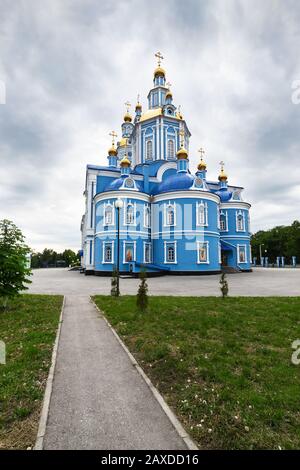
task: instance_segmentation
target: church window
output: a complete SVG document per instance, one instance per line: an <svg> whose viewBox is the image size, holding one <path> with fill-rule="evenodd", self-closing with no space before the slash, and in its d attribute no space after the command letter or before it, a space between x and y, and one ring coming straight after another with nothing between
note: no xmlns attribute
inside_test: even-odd
<svg viewBox="0 0 300 470"><path fill-rule="evenodd" d="M237 214L236 212L236 231L245 231L244 215L240 210Z"/></svg>
<svg viewBox="0 0 300 470"><path fill-rule="evenodd" d="M105 207L104 213L104 217L105 225L112 225L113 223L113 207L110 205L109 205Z"/></svg>
<svg viewBox="0 0 300 470"><path fill-rule="evenodd" d="M174 140L172 139L168 139L168 158L174 158L175 156L175 151Z"/></svg>
<svg viewBox="0 0 300 470"><path fill-rule="evenodd" d="M113 263L113 242L104 242L103 245L103 263Z"/></svg>
<svg viewBox="0 0 300 470"><path fill-rule="evenodd" d="M165 245L165 263L177 263L176 248L176 242L166 242Z"/></svg>
<svg viewBox="0 0 300 470"><path fill-rule="evenodd" d="M221 212L220 215L220 231L226 231L228 230L227 225L227 213Z"/></svg>
<svg viewBox="0 0 300 470"><path fill-rule="evenodd" d="M175 209L173 205L169 204L166 209L165 214L165 225L172 226L176 225L175 224Z"/></svg>
<svg viewBox="0 0 300 470"><path fill-rule="evenodd" d="M129 203L126 208L126 225L134 225L135 223L135 212L133 204Z"/></svg>
<svg viewBox="0 0 300 470"><path fill-rule="evenodd" d="M246 246L244 245L239 245L237 246L238 256L238 263L245 263L247 262L246 253Z"/></svg>
<svg viewBox="0 0 300 470"><path fill-rule="evenodd" d="M197 242L197 262L200 263L209 263L208 243L209 242Z"/></svg>
<svg viewBox="0 0 300 470"><path fill-rule="evenodd" d="M145 206L144 213L144 226L149 228L150 226L150 208L149 206Z"/></svg>
<svg viewBox="0 0 300 470"><path fill-rule="evenodd" d="M144 263L151 263L152 259L152 248L151 243L146 242L144 245Z"/></svg>
<svg viewBox="0 0 300 470"><path fill-rule="evenodd" d="M151 160L153 156L153 147L152 140L148 140L146 143L146 158L147 160Z"/></svg>
<svg viewBox="0 0 300 470"><path fill-rule="evenodd" d="M207 203L204 204L201 200L201 203L197 203L197 218L196 222L198 226L204 226L208 224L208 212Z"/></svg>
<svg viewBox="0 0 300 470"><path fill-rule="evenodd" d="M128 242L124 241L123 250L123 262L125 263L129 263L133 261L135 261L136 251L136 247L135 242Z"/></svg>

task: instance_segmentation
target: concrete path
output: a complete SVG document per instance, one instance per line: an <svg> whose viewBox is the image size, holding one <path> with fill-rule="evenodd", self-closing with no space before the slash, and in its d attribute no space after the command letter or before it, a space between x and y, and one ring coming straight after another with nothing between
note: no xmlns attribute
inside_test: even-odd
<svg viewBox="0 0 300 470"><path fill-rule="evenodd" d="M251 273L228 274L229 292L230 296L300 296L300 269L257 268ZM99 294L110 295L111 281L110 277L86 276L78 272L60 268L51 268L34 270L31 280L33 281L29 288L29 293L56 294L66 295L79 293L89 295ZM220 296L220 275L198 276L167 276L147 279L150 295L165 295ZM139 279L120 279L121 294L136 294L138 287Z"/></svg>
<svg viewBox="0 0 300 470"><path fill-rule="evenodd" d="M50 408L43 449L166 449L186 449L185 443L178 435L169 420L144 381L130 361L127 355L107 325L91 302L88 296L70 295L66 298L51 399Z"/></svg>

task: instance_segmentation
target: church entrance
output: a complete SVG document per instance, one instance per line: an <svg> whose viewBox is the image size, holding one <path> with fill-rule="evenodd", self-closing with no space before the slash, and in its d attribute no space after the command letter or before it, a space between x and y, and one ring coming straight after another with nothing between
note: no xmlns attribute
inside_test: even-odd
<svg viewBox="0 0 300 470"><path fill-rule="evenodd" d="M225 250L221 250L221 262L222 266L228 266L228 253L227 249L225 252Z"/></svg>

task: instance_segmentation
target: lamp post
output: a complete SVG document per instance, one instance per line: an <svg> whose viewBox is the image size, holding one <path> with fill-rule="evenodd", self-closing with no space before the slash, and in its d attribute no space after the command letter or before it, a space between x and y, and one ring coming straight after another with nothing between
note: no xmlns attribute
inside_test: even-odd
<svg viewBox="0 0 300 470"><path fill-rule="evenodd" d="M121 210L123 206L123 202L122 199L118 198L115 203L115 206L117 210L117 296L121 295L120 294L119 285L119 280L120 260L120 210Z"/></svg>
<svg viewBox="0 0 300 470"><path fill-rule="evenodd" d="M264 246L264 243L263 243L259 245L260 260L260 265L262 261L262 246Z"/></svg>

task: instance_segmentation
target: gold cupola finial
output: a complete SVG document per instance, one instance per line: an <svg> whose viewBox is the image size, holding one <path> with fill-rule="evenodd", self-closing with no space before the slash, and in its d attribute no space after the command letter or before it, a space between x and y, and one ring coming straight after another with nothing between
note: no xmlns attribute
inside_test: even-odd
<svg viewBox="0 0 300 470"><path fill-rule="evenodd" d="M184 147L184 141L185 133L184 129L182 129L179 131L180 139L180 148L177 152L177 159L187 159L188 157L188 153L186 149Z"/></svg>
<svg viewBox="0 0 300 470"><path fill-rule="evenodd" d="M115 147L115 139L117 136L116 132L114 131L112 131L108 134L112 137L112 145L108 152L109 156L115 156L117 155L117 151Z"/></svg>
<svg viewBox="0 0 300 470"><path fill-rule="evenodd" d="M167 83L166 84L167 88L168 86L168 91L166 93L165 98L168 99L166 98L171 98L171 100L173 96L171 90L170 91L171 83L169 82Z"/></svg>
<svg viewBox="0 0 300 470"><path fill-rule="evenodd" d="M203 156L205 153L204 149L201 147L198 151L200 154L200 161L197 167L199 171L203 171L206 170L207 165L206 164L204 160L203 161Z"/></svg>
<svg viewBox="0 0 300 470"><path fill-rule="evenodd" d="M126 101L125 104L126 108L126 112L124 116L124 122L131 122L132 120L132 118L129 112L129 107L130 109L131 103L128 101Z"/></svg>
<svg viewBox="0 0 300 470"><path fill-rule="evenodd" d="M224 170L224 162L222 161L220 162L221 170L218 178L220 182L226 182L228 178L227 175Z"/></svg>
<svg viewBox="0 0 300 470"><path fill-rule="evenodd" d="M137 98L137 103L135 108L136 112L137 110L141 110L142 109L142 105L140 103L140 96L138 93Z"/></svg>
<svg viewBox="0 0 300 470"><path fill-rule="evenodd" d="M120 162L120 167L129 167L131 164L130 160L128 159L126 151L125 152L124 156ZM125 138L124 137L125 145L124 145L126 148L127 144L127 140L129 139Z"/></svg>
<svg viewBox="0 0 300 470"><path fill-rule="evenodd" d="M164 58L160 52L157 52L155 55L158 61L158 65L154 72L154 77L158 76L162 76L165 77L165 71L161 66L161 62Z"/></svg>

